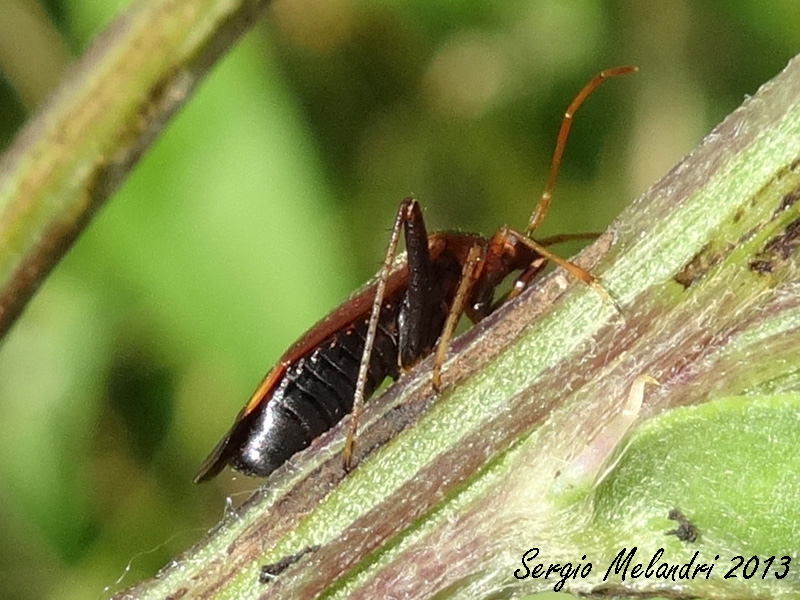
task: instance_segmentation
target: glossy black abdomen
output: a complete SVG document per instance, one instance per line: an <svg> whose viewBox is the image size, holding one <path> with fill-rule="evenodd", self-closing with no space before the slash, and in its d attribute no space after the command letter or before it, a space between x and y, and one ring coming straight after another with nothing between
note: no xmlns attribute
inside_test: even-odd
<svg viewBox="0 0 800 600"><path fill-rule="evenodd" d="M235 469L249 475L265 477L279 467L297 452L309 446L312 440L334 426L352 409L359 366L363 353L368 319L363 319L344 330L338 332L289 367L268 399L246 417L248 433L241 441L238 451L233 453L231 463ZM386 377L397 378L399 374L398 361L397 308L393 306L382 311L373 351L370 358L365 398L369 398Z"/></svg>

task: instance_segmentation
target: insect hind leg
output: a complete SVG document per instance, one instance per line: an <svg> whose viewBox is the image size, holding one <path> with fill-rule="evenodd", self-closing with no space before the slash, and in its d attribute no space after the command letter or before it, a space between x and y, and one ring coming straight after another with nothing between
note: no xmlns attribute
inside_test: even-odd
<svg viewBox="0 0 800 600"><path fill-rule="evenodd" d="M428 248L428 237L420 207L415 198L405 198L398 208L383 262L377 277L376 290L371 309L362 357L360 362L349 428L343 451L344 468L349 470L352 465L353 453L358 424L365 400L370 361L375 342L381 311L385 297L388 278L393 265L399 242L400 232L404 229L408 261L408 287L399 324L398 362L401 367L415 362L422 354L428 334L427 329L431 321L430 312L434 303L432 291L435 285L432 266Z"/></svg>

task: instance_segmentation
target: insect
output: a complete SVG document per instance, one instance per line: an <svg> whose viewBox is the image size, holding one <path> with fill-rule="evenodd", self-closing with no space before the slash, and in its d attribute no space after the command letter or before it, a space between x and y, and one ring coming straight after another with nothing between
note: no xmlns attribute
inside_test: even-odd
<svg viewBox="0 0 800 600"><path fill-rule="evenodd" d="M271 369L235 419L233 425L202 464L194 480L196 484L213 478L228 465L247 475L265 477L351 412L350 427L344 450L345 463L349 463L361 407L386 377L395 378L435 351L432 384L438 390L446 348L462 313L476 323L522 291L551 261L608 297L593 275L550 252L546 246L568 239L595 237L590 235L560 236L536 243L531 236L546 214L574 112L604 79L636 71L635 67L625 66L604 70L591 79L574 98L564 114L544 192L530 218L525 235L502 226L491 238L465 233L427 233L419 203L410 197L400 202L384 261L377 276L304 334ZM513 272L519 272L511 290L499 300L494 298L496 288ZM393 259L403 230L406 247L406 258Z"/></svg>

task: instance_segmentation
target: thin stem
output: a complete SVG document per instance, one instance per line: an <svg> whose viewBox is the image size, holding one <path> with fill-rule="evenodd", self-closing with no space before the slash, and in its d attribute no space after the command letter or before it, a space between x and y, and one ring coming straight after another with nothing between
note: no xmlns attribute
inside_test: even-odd
<svg viewBox="0 0 800 600"><path fill-rule="evenodd" d="M48 273L70 247L95 212L112 193L163 128L174 112L190 97L195 86L215 62L252 24L268 0L154 0L134 3L102 34L74 67L49 100L20 133L0 161L0 338L6 333Z"/></svg>

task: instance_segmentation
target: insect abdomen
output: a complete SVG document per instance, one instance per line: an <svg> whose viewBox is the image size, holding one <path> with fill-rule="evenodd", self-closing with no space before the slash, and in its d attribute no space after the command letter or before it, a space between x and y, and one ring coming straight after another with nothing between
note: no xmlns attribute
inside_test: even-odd
<svg viewBox="0 0 800 600"><path fill-rule="evenodd" d="M275 387L270 398L248 415L249 433L231 459L232 468L249 475L266 477L297 452L309 446L314 439L337 424L352 408L359 365L364 350L367 321L363 320L336 334L309 354L292 364ZM365 397L369 397L387 376L396 379L399 373L397 363L397 336L395 329L396 316L392 310L382 315L369 365Z"/></svg>

